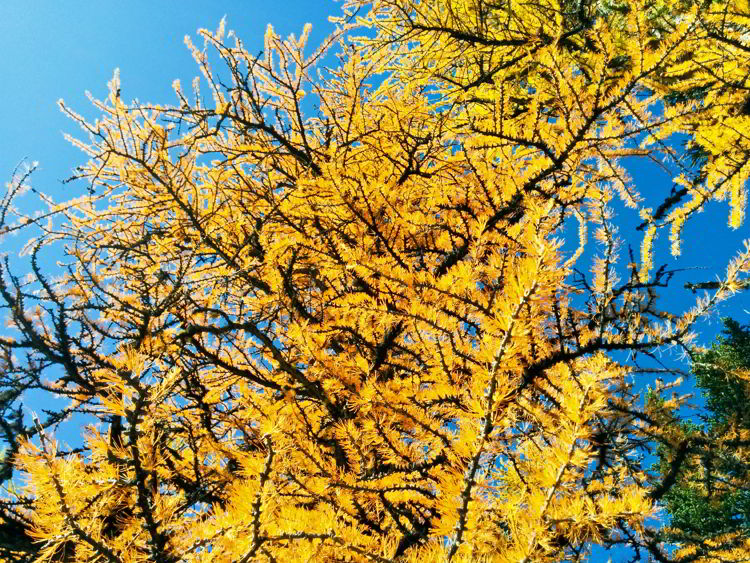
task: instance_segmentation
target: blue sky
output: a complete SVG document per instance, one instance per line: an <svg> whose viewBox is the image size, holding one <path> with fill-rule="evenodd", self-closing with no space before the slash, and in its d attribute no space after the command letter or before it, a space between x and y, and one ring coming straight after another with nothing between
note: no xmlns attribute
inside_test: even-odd
<svg viewBox="0 0 750 563"><path fill-rule="evenodd" d="M339 5L329 0L250 0L226 2L170 1L163 0L118 2L101 0L78 0L67 2L52 0L7 0L0 3L0 104L4 111L0 123L0 176L4 183L22 158L40 162L40 168L33 178L34 186L56 197L64 197L60 180L69 177L73 168L85 161L83 154L63 140L62 132L78 134L80 129L59 111L56 100L63 98L68 106L92 119L96 117L85 95L86 89L99 98L107 96L106 84L116 67L120 68L123 98L166 104L176 101L170 84L177 77L187 86L199 72L183 41L187 33L200 45L196 32L198 28L216 29L221 18L226 14L228 29L234 29L250 51L261 49L266 26L270 21L282 36L300 33L305 22L313 23L310 45L316 45L333 26L327 20L328 15L338 13Z"/></svg>
<svg viewBox="0 0 750 563"><path fill-rule="evenodd" d="M309 44L314 47L332 28L326 17L338 13L339 5L329 0L249 0L228 2L145 0L122 2L86 0L6 0L0 3L0 127L0 180L8 181L16 165L24 158L40 163L31 183L59 201L79 194L86 186L61 183L77 165L84 164L86 156L63 140L63 133L80 134L78 127L59 111L56 100L63 98L68 106L90 119L97 118L84 94L87 89L102 99L115 68L120 68L123 98L166 104L176 101L170 84L177 77L186 86L199 71L183 42L186 33L195 39L197 28L215 29L223 16L227 16L227 28L234 30L249 50L260 50L266 25L271 22L280 35L299 34L306 21L314 24ZM713 280L750 234L747 223L736 232L727 228L728 204L714 202L699 217L688 224L679 267L706 268L678 274L671 290L662 292L665 300L676 307L687 307L696 298L682 287L683 282ZM670 192L671 177L641 160L630 169L639 189L655 207ZM702 343L710 343L720 327L719 316L731 315L741 323L750 323L750 295L745 294L721 305L713 319L700 325ZM632 214L619 233L632 244L637 256L640 234L633 229L639 222ZM666 232L657 243L657 265L678 266L668 254ZM0 251L15 253L22 240L6 239ZM24 273L28 268L14 258L17 272ZM33 205L33 200L27 196L24 206ZM671 363L676 359L667 354L664 361Z"/></svg>

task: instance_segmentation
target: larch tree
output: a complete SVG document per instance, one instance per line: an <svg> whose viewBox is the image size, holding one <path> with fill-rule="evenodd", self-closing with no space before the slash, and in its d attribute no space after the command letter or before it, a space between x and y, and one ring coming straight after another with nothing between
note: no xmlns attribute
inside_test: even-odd
<svg viewBox="0 0 750 563"><path fill-rule="evenodd" d="M307 48L308 29L283 41L269 26L262 54L252 53L232 33L201 31L204 49L187 42L204 77L187 90L175 81L176 105L125 103L116 73L105 100L91 99L101 117L90 123L61 102L62 109L84 129L76 143L91 159L75 172L91 186L76 199L58 204L44 195L45 216L20 216L13 203L26 179L13 180L0 210L2 233L38 230L28 244L32 274L22 278L3 265L0 293L10 328L2 341L3 479L11 484L2 502L4 558L9 561L187 562L320 561L432 562L585 560L593 545L633 550L634 556L669 561L657 515L685 462L679 397L655 399L676 383L669 368L644 402L638 364L624 363L624 351L645 359L667 345L691 350L694 322L747 282L750 248L741 249L717 282L693 283L698 300L690 310L671 310L658 296L673 276L653 250L656 235L666 230L677 257L685 222L712 200L730 199L730 227L742 224L750 165L750 14L743 0L541 0L534 2L475 0L345 0L336 31L317 48ZM633 185L623 159L631 163L664 159L674 181L667 187ZM68 405L29 422L18 408L20 397L34 388L65 397ZM68 452L55 441L56 424L75 412L88 416L79 448ZM618 237L618 217L640 213L640 241ZM37 258L49 248L63 256L59 272L43 271ZM661 471L649 470L648 455L656 443L666 451ZM748 555L741 545L726 557Z"/></svg>

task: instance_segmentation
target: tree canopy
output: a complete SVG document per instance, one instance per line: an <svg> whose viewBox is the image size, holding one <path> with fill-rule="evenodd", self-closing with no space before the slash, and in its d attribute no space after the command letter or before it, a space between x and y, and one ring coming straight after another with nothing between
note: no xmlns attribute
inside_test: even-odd
<svg viewBox="0 0 750 563"><path fill-rule="evenodd" d="M46 214L25 216L13 206L27 179L17 176L0 206L0 233L29 232L30 276L14 275L7 259L0 273L0 295L10 328L1 340L3 479L12 484L2 501L2 547L7 561L233 561L539 561L584 560L593 545L632 550L636 557L671 560L657 516L692 462L680 408L686 399L664 395L680 382L668 367L644 398L644 383L655 374L624 357L647 359L667 345L693 351L694 322L748 282L750 246L741 248L716 281L691 283L696 305L673 311L657 292L680 291L653 242L663 232L679 257L684 224L713 200L729 200L729 227L742 225L750 165L750 11L741 0L639 0L631 1L345 0L334 33L316 48L306 46L309 29L283 40L269 26L262 53L250 53L233 34L201 30L204 49L187 42L203 75L188 90L175 81L176 105L126 103L116 73L105 100L91 99L101 117L92 123L61 102L61 108L83 128L83 139L71 139L90 159L74 173L90 190L62 204L41 195ZM68 405L28 422L18 402L31 389L63 396ZM73 412L88 416L80 448L67 452L55 441L54 428ZM634 185L627 168L645 161L661 163L674 177L668 187ZM618 223L626 213L638 213L640 240L620 238ZM47 251L62 257L59 272L44 271L38 258ZM739 542L724 551L729 561L747 557L747 544ZM659 469L649 468L657 444L663 452Z"/></svg>

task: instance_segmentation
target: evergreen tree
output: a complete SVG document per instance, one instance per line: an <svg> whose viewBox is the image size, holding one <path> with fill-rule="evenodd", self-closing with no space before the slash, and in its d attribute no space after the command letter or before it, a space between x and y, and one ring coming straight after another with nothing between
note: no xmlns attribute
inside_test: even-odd
<svg viewBox="0 0 750 563"><path fill-rule="evenodd" d="M740 326L735 320L725 319L723 336L719 337L709 350L693 357L693 372L706 404L706 412L696 423L682 422L685 438L681 464L673 484L664 497L671 522L664 538L681 546L676 554L679 561L736 561L743 554L737 547L748 548L750 533L750 326ZM673 468L666 460L675 458L674 451L668 456L666 448L661 448L662 468L667 471Z"/></svg>

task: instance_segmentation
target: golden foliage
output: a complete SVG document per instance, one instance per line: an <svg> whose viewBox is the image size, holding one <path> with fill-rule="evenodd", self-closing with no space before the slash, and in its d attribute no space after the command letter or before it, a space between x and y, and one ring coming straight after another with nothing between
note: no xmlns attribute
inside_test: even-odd
<svg viewBox="0 0 750 563"><path fill-rule="evenodd" d="M175 82L178 106L126 105L115 75L108 100L92 100L103 116L93 124L61 105L90 138L76 143L92 158L80 174L91 182L92 195L52 209L66 218L61 227L46 227L41 245L62 244L71 266L63 280L43 282L47 329L19 307L11 308L12 324L26 335L24 346L66 370L55 389L110 428L88 427L82 453L59 456L51 436L24 442L14 462L24 472L37 561L509 561L552 561L580 557L593 543L634 545L662 554L647 526L655 511L654 481L635 452L655 436L675 444L638 405L627 370L606 354L621 350L647 354L665 344L688 344L695 319L743 284L750 254L746 248L713 293L687 312L661 312L654 290L671 276L653 268L653 239L667 227L676 254L684 221L711 199L731 199L730 225L738 227L743 218L750 146L747 139L748 13L740 2L523 3L476 0L347 0L338 29L318 50L305 54L307 34L282 40L269 26L262 55L254 56L220 30L200 34L227 67L232 82L224 87L211 72L208 52L187 41L213 99L206 107L196 79L191 97ZM657 212L645 207L622 160L675 154L669 140L679 132L705 152L697 173L677 154L678 179L689 201L670 200ZM640 212L645 224L639 261L617 270L620 242L613 221L613 197ZM592 284L574 282L590 225L603 252L592 260ZM339 66L317 75L315 68L340 41ZM563 249L570 216L579 221L578 250ZM2 282L5 302L22 304L13 286ZM342 38L365 28L350 47Z"/></svg>

